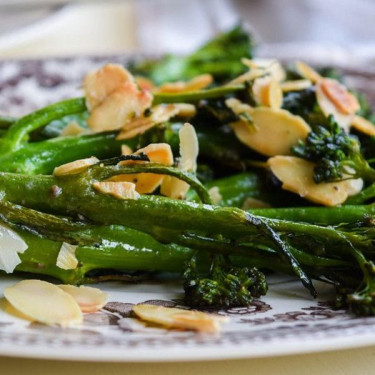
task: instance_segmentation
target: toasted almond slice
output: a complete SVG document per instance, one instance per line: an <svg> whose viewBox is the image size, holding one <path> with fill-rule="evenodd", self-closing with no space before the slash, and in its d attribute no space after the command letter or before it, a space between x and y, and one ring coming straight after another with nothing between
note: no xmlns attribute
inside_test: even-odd
<svg viewBox="0 0 375 375"><path fill-rule="evenodd" d="M136 191L142 194L148 194L153 192L162 182L165 176L164 175L149 173L139 173L135 174L127 174L115 176L109 179L108 181L126 181L133 182L136 187ZM136 151L134 155L144 154L148 156L150 162L171 166L173 163L173 156L171 148L169 144L160 143L158 144L151 144L143 148ZM133 161L129 160L120 162L119 165L126 165L138 163L142 163L143 162Z"/></svg>
<svg viewBox="0 0 375 375"><path fill-rule="evenodd" d="M100 182L94 182L92 185L94 189L101 193L111 195L116 198L124 200L129 199L134 199L134 200L138 199L140 195L138 193L135 189L135 184L130 182L120 181L119 182L113 181L104 181Z"/></svg>
<svg viewBox="0 0 375 375"><path fill-rule="evenodd" d="M361 179L351 180L345 180L337 182L322 183L316 184L313 178L315 164L300 158L289 156L276 156L269 159L268 163L273 173L282 183L282 188L289 191L299 194L300 196L313 202L327 206L336 206L342 204L349 196L354 195L360 192L363 186L363 182Z"/></svg>
<svg viewBox="0 0 375 375"><path fill-rule="evenodd" d="M247 197L244 201L241 208L244 210L246 210L254 208L269 208L271 207L269 203L263 201L252 197Z"/></svg>
<svg viewBox="0 0 375 375"><path fill-rule="evenodd" d="M269 83L264 89L263 95L264 99L264 105L268 106L271 108L276 109L280 109L282 105L283 99L283 95L279 82L274 79L271 78Z"/></svg>
<svg viewBox="0 0 375 375"><path fill-rule="evenodd" d="M299 91L304 90L312 86L312 82L310 80L306 79L301 79L299 80L294 80L286 81L281 83L281 88L283 92L295 91Z"/></svg>
<svg viewBox="0 0 375 375"><path fill-rule="evenodd" d="M309 80L314 83L316 83L322 79L323 77L315 70L311 67L305 63L301 61L297 61L296 64L296 69L299 74L304 78Z"/></svg>
<svg viewBox="0 0 375 375"><path fill-rule="evenodd" d="M76 136L85 133L86 129L85 129L78 124L77 122L73 121L74 122L70 122L63 130L60 134L61 137L70 136Z"/></svg>
<svg viewBox="0 0 375 375"><path fill-rule="evenodd" d="M84 286L62 285L58 285L59 288L73 297L78 304L80 308L83 313L91 313L95 312L99 310L106 304L108 297L107 293L104 292L97 288L90 287Z"/></svg>
<svg viewBox="0 0 375 375"><path fill-rule="evenodd" d="M99 162L99 161L100 160L95 157L89 157L91 158L82 159L67 163L55 168L53 174L58 177L63 176L77 174L82 172L92 165L93 165Z"/></svg>
<svg viewBox="0 0 375 375"><path fill-rule="evenodd" d="M253 69L246 72L244 73L234 79L228 83L228 85L232 85L239 84L249 81L254 81L252 80L258 79L264 77L267 73L262 69Z"/></svg>
<svg viewBox="0 0 375 375"><path fill-rule="evenodd" d="M153 90L154 93L181 93L202 90L213 82L213 78L211 74L203 74L193 78L189 81L181 81L169 83L166 83L158 87Z"/></svg>
<svg viewBox="0 0 375 375"><path fill-rule="evenodd" d="M208 190L208 192L213 204L215 205L219 205L222 200L222 196L220 193L219 187L218 186L214 186Z"/></svg>
<svg viewBox="0 0 375 375"><path fill-rule="evenodd" d="M239 115L245 114L249 115L251 117L253 112L253 108L250 105L246 104L235 98L230 98L225 101L226 106L232 110L235 114L241 116Z"/></svg>
<svg viewBox="0 0 375 375"><path fill-rule="evenodd" d="M124 155L130 155L134 152L132 150L128 145L124 144L122 145L121 146L121 154Z"/></svg>
<svg viewBox="0 0 375 375"><path fill-rule="evenodd" d="M90 111L94 108L102 103L106 98L109 95L121 86L126 82L134 83L134 79L130 73L121 65L117 64L106 64L101 68L94 72L88 74L85 78L83 84L86 100L87 107Z"/></svg>
<svg viewBox="0 0 375 375"><path fill-rule="evenodd" d="M4 271L7 273L12 273L17 265L21 263L21 260L18 254L26 251L28 247L24 240L14 231L4 225L0 225L0 270Z"/></svg>
<svg viewBox="0 0 375 375"><path fill-rule="evenodd" d="M371 136L375 136L375 124L360 116L354 116L354 117L351 123L351 126L358 131L367 135Z"/></svg>
<svg viewBox="0 0 375 375"><path fill-rule="evenodd" d="M186 310L175 308L169 308L162 306L143 304L138 304L133 307L133 312L140 318L148 322L159 324L167 328L171 328L198 331L200 332L213 333L220 331L220 325L228 320L226 317L209 314L193 310Z"/></svg>
<svg viewBox="0 0 375 375"><path fill-rule="evenodd" d="M56 266L62 269L67 270L76 269L78 265L78 259L77 259L75 254L77 247L76 245L68 244L70 243L63 242L60 249L59 253L57 257Z"/></svg>
<svg viewBox="0 0 375 375"><path fill-rule="evenodd" d="M186 122L179 132L180 146L180 160L178 166L181 170L195 172L197 167L197 159L199 151L199 146L197 136L194 127ZM166 176L161 185L161 194L174 199L183 199L185 198L190 186L186 182L176 178L168 176Z"/></svg>
<svg viewBox="0 0 375 375"><path fill-rule="evenodd" d="M345 114L338 110L336 106L327 96L323 90L319 81L315 86L316 90L316 96L319 107L325 116L332 115L341 128L342 128L347 132L349 132L350 125L353 120L354 114Z"/></svg>
<svg viewBox="0 0 375 375"><path fill-rule="evenodd" d="M337 110L344 114L353 114L359 110L360 106L358 101L353 94L350 93L344 85L340 84L337 80L326 78L319 82L320 87L324 93L332 103L336 106Z"/></svg>
<svg viewBox="0 0 375 375"><path fill-rule="evenodd" d="M272 78L279 82L284 81L286 74L283 68L279 62L275 59L258 59L260 58L254 59L242 58L241 61L244 65L248 66L251 70L259 70L263 71L263 75L266 71L266 73L270 74Z"/></svg>
<svg viewBox="0 0 375 375"><path fill-rule="evenodd" d="M72 296L62 290L57 286L47 282L39 280L23 280L12 286L5 289L4 294L5 298L18 310L35 321L49 325L56 325L67 326L73 324L78 324L82 322L82 314L78 305Z"/></svg>
<svg viewBox="0 0 375 375"><path fill-rule="evenodd" d="M143 90L152 91L155 87L154 83L149 79L145 77L141 76L135 76L135 81L142 91Z"/></svg>
<svg viewBox="0 0 375 375"><path fill-rule="evenodd" d="M273 109L265 107L257 107L252 110L251 115L254 126L244 121L238 121L230 124L238 139L249 147L266 156L283 155L287 155L291 153L291 147L297 144L298 140L303 140L311 130L309 126L301 117L293 115L288 111L281 109Z"/></svg>
<svg viewBox="0 0 375 375"><path fill-rule="evenodd" d="M97 106L92 109L88 122L89 127L92 131L97 132L116 130L122 128L131 118L141 116L145 110L151 106L152 100L152 95L147 91L140 91L134 83L126 82L110 94Z"/></svg>
<svg viewBox="0 0 375 375"><path fill-rule="evenodd" d="M172 118L176 116L185 117L193 117L196 113L196 109L194 105L186 103L177 103L173 104L162 104L154 106L151 110L151 115L147 116L142 116L129 121L124 125L122 130L117 137L118 140L128 139L134 137L135 135L142 134L146 131L152 127L157 125L168 121Z"/></svg>

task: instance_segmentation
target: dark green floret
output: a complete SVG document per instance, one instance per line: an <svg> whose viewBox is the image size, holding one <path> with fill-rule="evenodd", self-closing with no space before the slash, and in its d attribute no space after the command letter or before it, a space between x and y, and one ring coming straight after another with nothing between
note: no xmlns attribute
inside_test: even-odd
<svg viewBox="0 0 375 375"><path fill-rule="evenodd" d="M256 268L240 267L232 266L229 259L220 255L216 255L213 260L209 274L205 277L201 276L197 268L196 259L194 256L188 263L183 275L184 280L185 302L189 306L198 308L201 307L217 308L241 306L248 306L254 299L266 294L268 288L265 275Z"/></svg>
<svg viewBox="0 0 375 375"><path fill-rule="evenodd" d="M362 178L367 181L373 182L375 179L375 171L361 154L360 145L357 139L345 132L337 123L331 115L326 126L317 125L308 135L305 141L300 141L298 145L292 148L295 155L316 163L314 171L314 179L316 183L337 181L346 178Z"/></svg>

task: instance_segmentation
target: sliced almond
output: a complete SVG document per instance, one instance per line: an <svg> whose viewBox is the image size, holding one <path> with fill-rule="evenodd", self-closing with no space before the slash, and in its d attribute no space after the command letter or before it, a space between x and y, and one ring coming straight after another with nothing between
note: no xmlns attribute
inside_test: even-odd
<svg viewBox="0 0 375 375"><path fill-rule="evenodd" d="M94 189L101 193L111 195L116 198L124 200L129 199L134 199L134 200L138 199L140 195L135 189L135 184L130 182L120 181L119 182L113 181L103 181L101 182L94 182L92 185Z"/></svg>
<svg viewBox="0 0 375 375"><path fill-rule="evenodd" d="M272 172L282 183L282 188L295 193L313 202L327 206L336 206L344 203L349 196L354 195L360 192L363 186L363 181L360 179L352 180L345 180L337 182L324 182L317 184L313 178L315 164L300 158L289 156L276 156L269 159L268 162Z"/></svg>
<svg viewBox="0 0 375 375"><path fill-rule="evenodd" d="M121 146L121 154L124 155L128 155L132 154L133 151L132 150L128 145L124 144L122 145Z"/></svg>
<svg viewBox="0 0 375 375"><path fill-rule="evenodd" d="M123 126L122 130L117 137L118 140L128 139L134 137L135 135L142 134L154 126L161 124L168 121L172 118L177 116L182 117L193 117L196 113L196 109L194 105L186 103L176 103L174 104L163 104L157 105L151 108L151 114L147 116L141 116L129 121Z"/></svg>
<svg viewBox="0 0 375 375"><path fill-rule="evenodd" d="M181 81L169 83L166 83L158 87L153 90L154 93L181 93L188 92L197 91L201 90L205 88L213 82L213 78L211 74L203 74L193 78L189 81Z"/></svg>
<svg viewBox="0 0 375 375"><path fill-rule="evenodd" d="M21 262L21 260L18 254L22 254L26 251L28 247L24 240L14 231L4 225L0 225L0 270L4 271L7 273L12 273L15 269Z"/></svg>
<svg viewBox="0 0 375 375"><path fill-rule="evenodd" d="M312 67L301 61L297 61L299 62L296 62L296 69L299 74L304 78L311 81L311 82L316 83L322 79L323 77L314 69Z"/></svg>
<svg viewBox="0 0 375 375"><path fill-rule="evenodd" d="M134 78L122 65L116 64L107 64L96 71L88 74L84 79L83 86L85 94L87 107L90 111L95 107L102 103L106 97L112 93L124 83L129 82L134 84Z"/></svg>
<svg viewBox="0 0 375 375"><path fill-rule="evenodd" d="M186 122L179 132L180 146L180 158L178 168L184 171L188 171L195 172L197 167L197 159L199 151L199 146L197 136L194 127ZM166 176L161 185L161 194L174 199L183 199L185 198L190 186L186 182L171 176Z"/></svg>
<svg viewBox="0 0 375 375"><path fill-rule="evenodd" d="M135 185L136 191L142 194L148 194L153 192L162 182L165 176L160 174L146 173L138 173L136 174L125 174L112 177L107 181L126 181L133 182ZM158 144L151 144L143 148L136 151L134 155L146 154L151 162L169 166L173 165L173 156L170 144L160 143ZM126 161L120 162L119 165L126 165L139 163L143 163L145 162L132 161Z"/></svg>
<svg viewBox="0 0 375 375"><path fill-rule="evenodd" d="M354 116L353 120L352 118L351 126L358 131L369 136L375 136L375 124L360 116Z"/></svg>
<svg viewBox="0 0 375 375"><path fill-rule="evenodd" d="M291 153L291 147L297 144L298 140L303 140L311 130L309 126L301 117L294 115L287 111L282 109L274 109L266 107L257 107L252 110L251 115L253 125L241 120L230 124L238 139L249 147L266 156L283 155L287 155Z"/></svg>
<svg viewBox="0 0 375 375"><path fill-rule="evenodd" d="M86 132L86 129L85 129L78 124L77 122L73 121L74 122L70 122L63 130L60 134L61 137L70 136L75 136L80 135Z"/></svg>
<svg viewBox="0 0 375 375"><path fill-rule="evenodd" d="M228 85L232 85L239 84L257 79L264 77L267 73L262 69L252 69L242 74L234 79L228 83Z"/></svg>
<svg viewBox="0 0 375 375"><path fill-rule="evenodd" d="M214 186L208 190L208 192L213 204L215 205L219 205L222 200L222 196L220 193L219 187L218 186Z"/></svg>
<svg viewBox="0 0 375 375"><path fill-rule="evenodd" d="M271 108L276 109L280 109L282 105L283 99L283 95L279 82L274 79L271 79L269 83L265 88L263 95L264 101L264 105L268 106Z"/></svg>
<svg viewBox="0 0 375 375"><path fill-rule="evenodd" d="M135 81L140 88L140 89L145 90L152 91L155 87L154 83L149 79L145 77L141 76L135 76Z"/></svg>
<svg viewBox="0 0 375 375"><path fill-rule="evenodd" d="M302 79L298 80L294 80L286 81L281 83L281 88L283 92L298 91L304 90L312 86L312 82L310 80L306 79Z"/></svg>
<svg viewBox="0 0 375 375"><path fill-rule="evenodd" d="M270 204L264 201L251 197L247 197L244 201L241 208L244 210L246 210L254 208L269 208L271 207Z"/></svg>
<svg viewBox="0 0 375 375"><path fill-rule="evenodd" d="M23 280L12 286L8 287L4 290L4 295L8 302L21 312L35 321L49 325L57 325L66 326L74 324L78 324L82 322L82 314L78 305L72 296L62 290L57 286L47 282L39 280Z"/></svg>
<svg viewBox="0 0 375 375"><path fill-rule="evenodd" d="M321 80L319 84L324 93L331 101L341 113L346 114L353 114L359 110L360 106L358 101L354 95L350 93L344 85L340 84L337 80L326 78Z"/></svg>
<svg viewBox="0 0 375 375"><path fill-rule="evenodd" d="M350 125L353 120L354 114L345 114L340 111L336 106L328 97L325 93L319 81L316 85L316 96L319 107L324 115L327 116L332 115L341 128L342 128L347 132L349 132Z"/></svg>
<svg viewBox="0 0 375 375"><path fill-rule="evenodd" d="M91 313L95 312L99 310L106 304L108 297L107 293L104 292L97 288L83 286L63 285L59 285L58 287L73 297L78 304L80 308L83 313Z"/></svg>
<svg viewBox="0 0 375 375"><path fill-rule="evenodd" d="M270 74L271 77L277 81L280 82L284 80L286 75L285 71L279 61L275 59L262 59L258 58L254 59L242 58L241 61L244 65L248 66L251 70L260 70L264 73Z"/></svg>
<svg viewBox="0 0 375 375"><path fill-rule="evenodd" d="M142 304L133 306L133 312L140 318L145 321L158 324L168 328L199 331L199 332L214 333L219 331L221 324L228 320L226 317L209 314L193 310L186 310L175 308L169 308L161 306Z"/></svg>
<svg viewBox="0 0 375 375"><path fill-rule="evenodd" d="M95 157L89 157L91 158L82 159L67 163L55 168L53 172L54 176L58 177L63 176L77 174L82 172L91 166L99 162L99 161L100 160Z"/></svg>
<svg viewBox="0 0 375 375"><path fill-rule="evenodd" d="M91 130L95 132L99 132L117 130L123 127L130 119L141 116L145 110L151 106L152 100L152 95L147 91L140 91L134 83L126 82L106 97L98 106L94 107L88 120L88 124Z"/></svg>
<svg viewBox="0 0 375 375"><path fill-rule="evenodd" d="M239 100L235 98L230 98L225 101L226 106L232 110L236 115L241 116L242 114L246 114L250 117L252 116L253 110L254 108L247 104L242 102Z"/></svg>
<svg viewBox="0 0 375 375"><path fill-rule="evenodd" d="M77 247L76 245L68 244L70 243L63 242L60 249L59 253L57 257L56 266L60 268L65 270L69 270L76 269L78 265L78 259L77 259L75 254Z"/></svg>

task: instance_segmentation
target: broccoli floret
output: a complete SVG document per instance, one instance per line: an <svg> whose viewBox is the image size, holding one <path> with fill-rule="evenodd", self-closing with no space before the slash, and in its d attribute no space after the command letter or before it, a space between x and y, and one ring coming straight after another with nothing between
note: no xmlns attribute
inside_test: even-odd
<svg viewBox="0 0 375 375"><path fill-rule="evenodd" d="M188 306L199 308L206 307L215 308L247 306L256 298L266 294L268 287L264 274L255 268L241 267L235 267L230 264L230 260L226 257L219 255L214 256L210 271L208 276L202 277L197 268L195 256L189 262L183 276L184 280L185 302Z"/></svg>
<svg viewBox="0 0 375 375"><path fill-rule="evenodd" d="M313 162L317 165L314 170L314 179L316 183L324 182L337 181L346 178L361 178L371 182L375 181L375 170L370 166L361 153L360 144L357 139L347 133L335 122L333 117L329 116L327 125L317 125L308 135L305 141L300 141L297 146L292 148L293 153L298 156Z"/></svg>

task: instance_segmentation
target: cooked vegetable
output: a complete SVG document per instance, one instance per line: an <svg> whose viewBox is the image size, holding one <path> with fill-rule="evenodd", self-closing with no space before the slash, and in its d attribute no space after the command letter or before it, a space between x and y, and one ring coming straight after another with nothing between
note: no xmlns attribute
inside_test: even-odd
<svg viewBox="0 0 375 375"><path fill-rule="evenodd" d="M299 145L293 148L294 153L299 156L315 163L314 172L314 182L319 183L325 181L338 181L347 178L361 178L368 182L375 182L375 171L361 153L359 142L353 137L346 133L331 116L326 126L317 125L308 135L305 142L300 141Z"/></svg>
<svg viewBox="0 0 375 375"><path fill-rule="evenodd" d="M371 112L363 97L352 94L335 76L325 77L327 70L316 70L301 62L296 65L297 73L287 72L277 60L250 59L252 47L249 36L239 27L207 44L190 56L166 58L133 65L133 72L142 73L147 77L135 77L122 66L109 64L87 76L84 83L85 97L61 101L18 119L0 118L0 224L4 235L0 245L0 267L7 272L24 272L56 278L65 284L79 284L104 280L136 280L150 272L171 272L181 276L185 291L185 304L200 308L217 308L246 305L268 292L264 270L296 275L312 295L317 296L312 280L323 280L336 286L337 304L358 314L375 315L373 288L375 253L373 249L375 208L371 203L375 197L375 181ZM167 312L139 306L134 311L144 319L173 326L213 331L212 321L207 327L199 314L187 323L176 323L174 311ZM106 299L100 292L69 286L63 288L76 297L83 311L97 311ZM33 319L50 324L55 317L42 315L36 306ZM14 301L19 301L26 288L21 288ZM65 314L57 323L65 325Z"/></svg>

